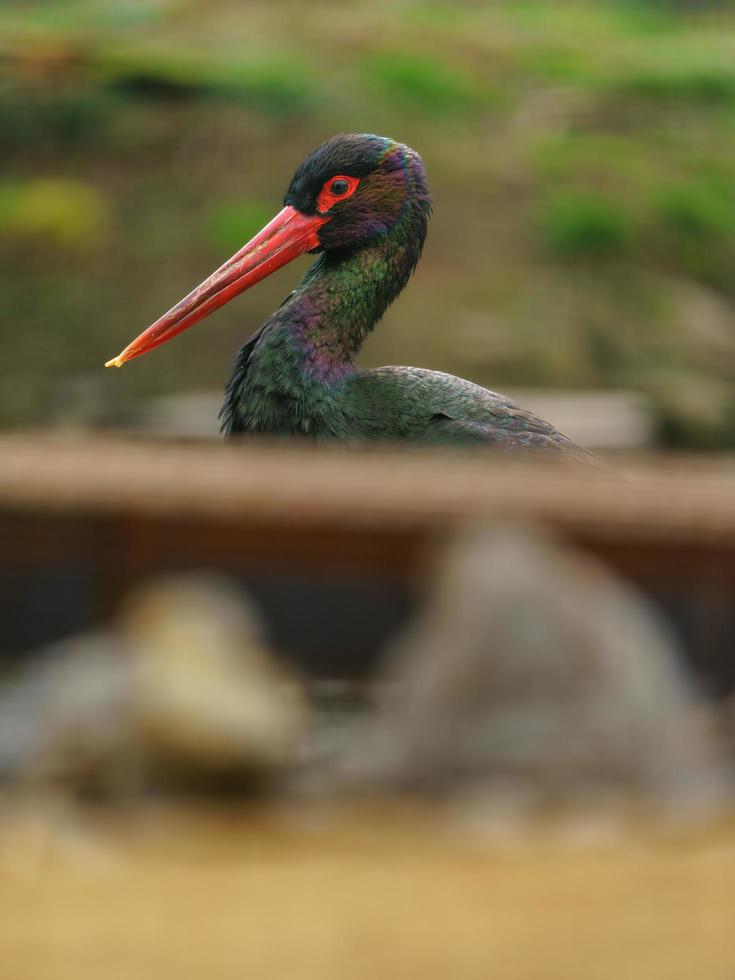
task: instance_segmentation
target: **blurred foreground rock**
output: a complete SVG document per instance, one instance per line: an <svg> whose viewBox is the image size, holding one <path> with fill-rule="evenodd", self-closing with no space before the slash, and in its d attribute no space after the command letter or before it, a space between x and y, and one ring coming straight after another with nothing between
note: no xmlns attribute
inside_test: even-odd
<svg viewBox="0 0 735 980"><path fill-rule="evenodd" d="M265 647L259 618L240 593L225 581L201 576L155 580L128 597L111 630L70 639L45 651L0 690L0 776L15 786L64 787L79 793L121 798L167 788L249 787L293 765L305 720L305 702L295 681L275 663Z"/></svg>
<svg viewBox="0 0 735 980"><path fill-rule="evenodd" d="M464 793L519 800L524 810L542 805L592 803L617 797L651 801L682 811L708 810L728 795L722 755L710 728L711 718L690 687L673 642L639 596L594 561L532 530L475 527L458 536L440 567L424 608L388 653L377 715L345 754L340 777L348 783L453 794Z"/></svg>

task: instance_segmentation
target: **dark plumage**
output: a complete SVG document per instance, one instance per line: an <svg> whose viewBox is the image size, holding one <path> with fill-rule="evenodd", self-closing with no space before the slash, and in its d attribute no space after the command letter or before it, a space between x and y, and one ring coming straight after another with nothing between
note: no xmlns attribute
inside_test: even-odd
<svg viewBox="0 0 735 980"><path fill-rule="evenodd" d="M501 395L445 373L409 367L357 368L353 362L363 341L405 285L421 256L431 205L423 162L416 152L398 142L374 136L354 135L333 138L314 151L298 168L284 201L306 213L315 213L317 197L326 180L340 173L363 178L354 196L335 206L335 217L318 233L323 251L300 284L238 354L221 413L222 429L228 436L245 433L306 434L317 437L406 439L420 443L469 445L483 443L505 448L533 448L582 452L550 424L521 409Z"/></svg>

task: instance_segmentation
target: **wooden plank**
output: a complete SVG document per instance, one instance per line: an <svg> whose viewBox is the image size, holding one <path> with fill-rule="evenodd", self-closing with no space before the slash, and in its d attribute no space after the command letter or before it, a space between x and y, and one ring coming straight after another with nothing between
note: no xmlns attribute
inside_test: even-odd
<svg viewBox="0 0 735 980"><path fill-rule="evenodd" d="M600 538L662 539L728 549L735 547L735 461L731 458L634 461L607 472L485 453L444 453L398 450L346 450L262 445L155 444L113 439L61 439L6 435L0 438L0 505L6 509L146 515L158 519L189 517L227 522L235 518L252 523L287 520L290 524L344 527L424 529L446 526L472 517L536 519Z"/></svg>

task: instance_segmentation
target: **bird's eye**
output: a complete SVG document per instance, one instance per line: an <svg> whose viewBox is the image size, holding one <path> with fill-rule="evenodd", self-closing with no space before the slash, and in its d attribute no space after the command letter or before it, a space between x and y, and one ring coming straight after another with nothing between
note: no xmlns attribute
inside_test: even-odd
<svg viewBox="0 0 735 980"><path fill-rule="evenodd" d="M356 190L360 182L359 178L345 175L338 175L326 181L317 199L317 210L321 213L326 213L334 204L351 196Z"/></svg>

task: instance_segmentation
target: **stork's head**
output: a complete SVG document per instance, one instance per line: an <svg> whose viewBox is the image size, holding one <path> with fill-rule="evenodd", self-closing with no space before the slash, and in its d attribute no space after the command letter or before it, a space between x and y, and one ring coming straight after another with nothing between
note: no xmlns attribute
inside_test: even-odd
<svg viewBox="0 0 735 980"><path fill-rule="evenodd" d="M381 236L388 234L407 218L411 218L414 232L423 242L430 206L423 161L414 150L389 138L363 134L335 136L313 151L297 169L285 197L284 208L252 239L207 279L138 337L106 366L120 366L127 361L157 347L210 314L234 297L305 252L354 252Z"/></svg>

